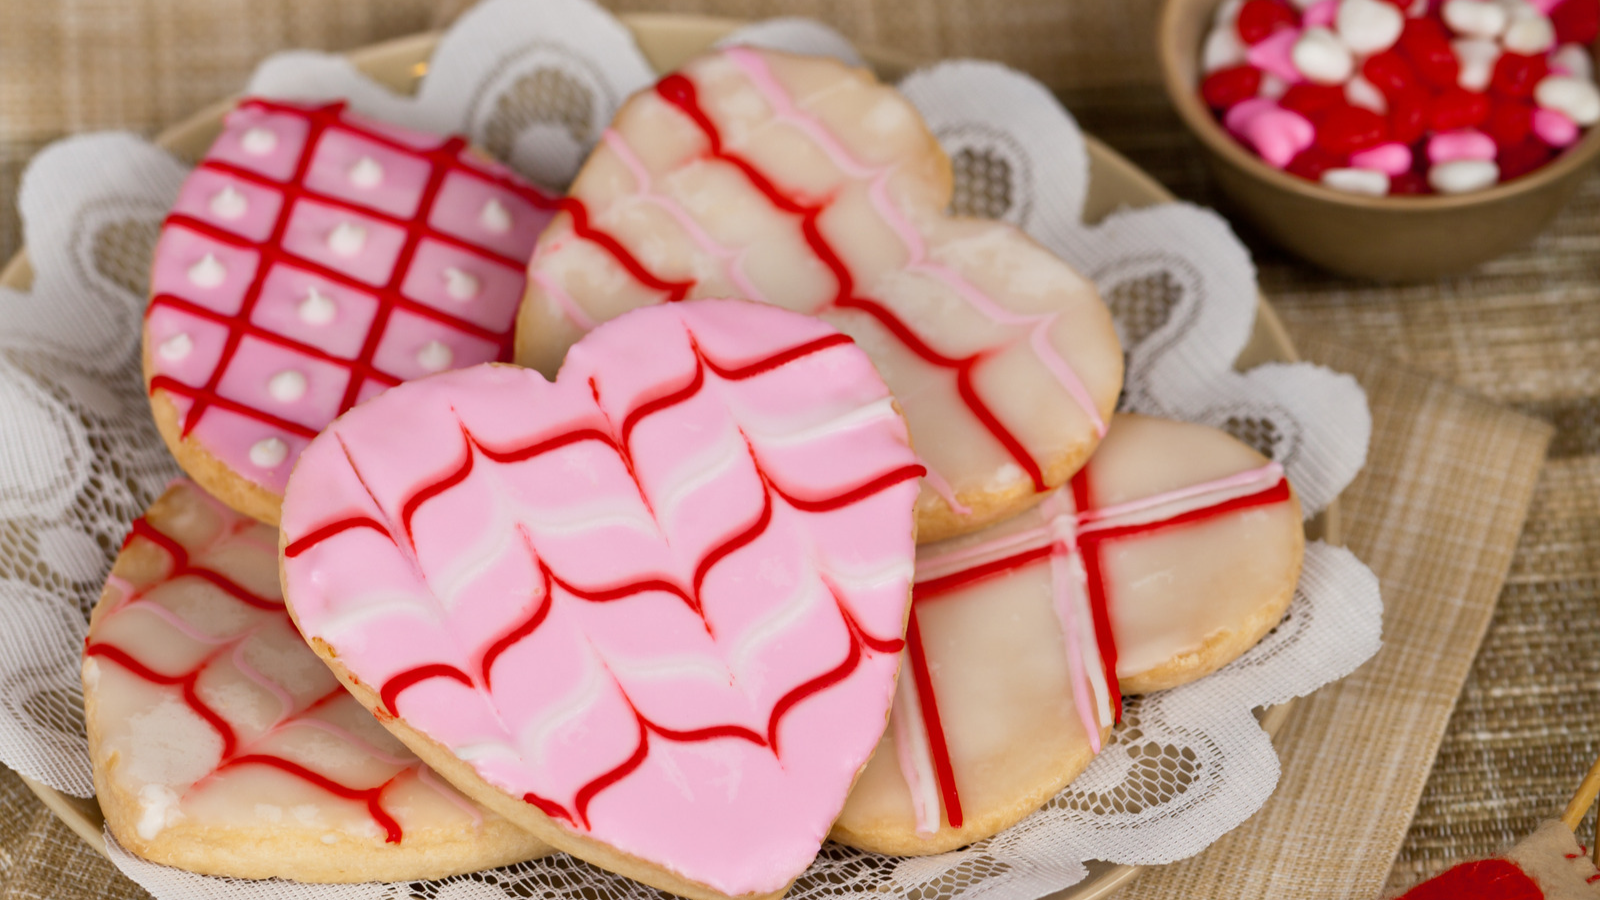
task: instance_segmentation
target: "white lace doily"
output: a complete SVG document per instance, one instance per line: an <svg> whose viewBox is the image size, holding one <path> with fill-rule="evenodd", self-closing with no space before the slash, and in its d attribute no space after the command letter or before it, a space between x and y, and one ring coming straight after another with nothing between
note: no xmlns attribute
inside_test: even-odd
<svg viewBox="0 0 1600 900"><path fill-rule="evenodd" d="M151 421L139 371L139 334L151 249L187 168L166 152L128 134L96 134L63 141L41 153L25 176L19 199L34 277L30 291L0 288L0 701L0 762L70 795L92 795L77 672L87 616L128 526L178 473ZM1284 465L1309 515L1329 504L1362 465L1371 429L1364 396L1352 379L1307 364L1267 365L1239 374L1230 367L1252 332L1257 292L1249 256L1216 214L1178 203L1118 212L1093 227L1080 221L1088 186L1088 152L1076 124L1037 82L993 64L953 61L911 75L901 85L950 153L956 174L956 211L1011 220L1094 279L1115 313L1129 360L1124 408L1211 424L1230 431ZM1270 637L1225 670L1186 687L1129 701L1115 740L1084 775L1037 813L998 837L937 857L893 859L830 845L789 894L797 900L844 898L1030 900L1083 879L1087 859L1150 865L1194 855L1258 809L1277 782L1277 757L1251 711L1309 692L1350 672L1378 649L1381 608L1375 577L1348 552L1314 542L1290 614ZM250 82L252 93L299 98L345 97L367 114L431 131L460 131L542 184L558 188L570 179L622 100L654 77L626 29L587 0L488 0L444 35L415 97L398 96L362 76L342 57L296 52L269 59ZM557 900L644 900L660 893L563 855L484 873L422 884L325 886L206 878L144 862L121 851L108 836L112 859L158 898L499 898L536 895ZM848 42L816 23L785 19L751 26L728 40L857 59Z"/></svg>

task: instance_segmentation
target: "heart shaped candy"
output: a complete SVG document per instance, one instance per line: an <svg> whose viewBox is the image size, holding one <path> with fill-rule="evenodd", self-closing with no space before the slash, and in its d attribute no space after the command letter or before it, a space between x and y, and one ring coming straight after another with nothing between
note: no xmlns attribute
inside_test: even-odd
<svg viewBox="0 0 1600 900"><path fill-rule="evenodd" d="M283 517L285 596L303 632L352 690L422 757L471 796L561 849L658 887L697 898L778 893L811 862L885 725L901 647L914 552L913 509L921 473L892 398L864 353L822 321L746 301L704 301L642 309L595 330L574 347L554 384L531 370L485 365L399 386L346 414L309 445L288 485Z"/></svg>
<svg viewBox="0 0 1600 900"><path fill-rule="evenodd" d="M950 216L951 166L914 108L898 93L839 61L737 47L704 56L627 102L582 170L536 250L517 328L517 360L553 372L567 346L595 324L642 305L708 296L741 296L820 316L861 343L899 399L930 474L918 508L920 536L928 541L968 531L1026 508L1074 473L1096 446L1121 388L1122 357L1108 311L1091 283L1008 224Z"/></svg>

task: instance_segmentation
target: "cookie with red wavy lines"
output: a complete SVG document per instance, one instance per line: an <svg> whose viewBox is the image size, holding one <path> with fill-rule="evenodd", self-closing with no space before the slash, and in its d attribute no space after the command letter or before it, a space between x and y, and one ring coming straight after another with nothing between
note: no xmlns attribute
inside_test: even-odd
<svg viewBox="0 0 1600 900"><path fill-rule="evenodd" d="M134 524L91 619L82 668L88 735L97 796L108 825L122 847L148 860L210 875L320 882L408 881L441 877L514 863L550 852L538 839L463 797L385 730L351 697L299 637L282 603L278 582L276 530L235 513L188 481L177 481Z"/></svg>
<svg viewBox="0 0 1600 900"><path fill-rule="evenodd" d="M554 383L530 369L484 365L404 384L344 415L308 447L289 482L283 517L283 584L300 630L352 691L422 758L473 797L559 849L656 887L693 898L777 896L811 863L885 726L900 660L915 548L913 509L921 472L893 397L855 342L818 319L747 301L709 300L639 309L595 329L572 348Z"/></svg>
<svg viewBox="0 0 1600 900"><path fill-rule="evenodd" d="M556 201L454 136L442 137L393 126L348 112L342 103L313 105L250 97L225 116L222 133L186 180L156 246L143 338L144 371L155 420L164 439L188 474L231 508L276 525L284 485L303 447L342 411L400 382L444 370L511 358L514 317L525 285L524 265L538 235L553 214Z"/></svg>
<svg viewBox="0 0 1600 900"><path fill-rule="evenodd" d="M866 849L895 854L939 853L991 836L1037 809L1081 773L1103 745L1120 710L1120 696L1178 686L1214 671L1242 654L1281 621L1295 590L1305 545L1299 505L1282 469L1225 433L1205 426L1133 415L1118 415L1097 453L1069 484L1023 515L970 536L920 547L905 666L889 728L834 829L835 840Z"/></svg>
<svg viewBox="0 0 1600 900"><path fill-rule="evenodd" d="M552 373L568 347L594 325L639 306L710 296L741 296L821 317L858 340L900 401L929 474L918 504L919 534L924 541L948 538L1015 514L1067 480L1097 446L1120 391L1123 359L1109 312L1090 282L1011 225L948 215L953 190L949 162L915 109L896 91L837 61L736 46L702 56L626 102L578 176L535 252L517 328L517 362Z"/></svg>

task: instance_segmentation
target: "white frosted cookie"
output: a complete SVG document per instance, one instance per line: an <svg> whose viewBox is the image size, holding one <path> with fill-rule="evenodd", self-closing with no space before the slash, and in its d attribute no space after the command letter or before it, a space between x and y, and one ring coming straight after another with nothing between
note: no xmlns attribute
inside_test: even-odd
<svg viewBox="0 0 1600 900"><path fill-rule="evenodd" d="M185 182L156 246L143 338L144 373L157 426L183 469L212 495L247 515L276 525L283 486L302 448L339 413L397 383L445 370L511 358L513 321L524 289L524 264L557 202L471 149L465 139L411 131L349 113L342 102L315 106L250 97L228 114L221 134Z"/></svg>
<svg viewBox="0 0 1600 900"><path fill-rule="evenodd" d="M407 881L475 871L539 856L549 849L524 831L467 800L425 766L352 698L300 638L283 606L278 582L277 531L236 514L186 480L177 482L136 522L91 620L82 670L90 748L99 803L119 844L146 859L205 874L320 882Z"/></svg>
<svg viewBox="0 0 1600 900"><path fill-rule="evenodd" d="M918 453L929 470L918 504L919 540L931 541L967 532L1016 513L1066 481L1096 447L1120 390L1123 360L1108 311L1092 284L1011 225L948 216L952 190L949 162L914 108L900 94L836 60L732 47L699 58L627 102L587 162L535 252L517 328L517 361L552 375L568 347L593 326L642 305L706 297L744 297L823 317L865 348L906 414Z"/></svg>
<svg viewBox="0 0 1600 900"><path fill-rule="evenodd" d="M1024 514L978 533L920 548L903 675L888 729L833 829L836 841L888 854L939 853L994 834L1038 808L1082 771L1099 749L1120 706L1120 696L1176 686L1206 675L1239 656L1280 622L1296 588L1304 546L1300 507L1280 467L1224 433L1207 426L1119 414L1097 453L1067 486Z"/></svg>

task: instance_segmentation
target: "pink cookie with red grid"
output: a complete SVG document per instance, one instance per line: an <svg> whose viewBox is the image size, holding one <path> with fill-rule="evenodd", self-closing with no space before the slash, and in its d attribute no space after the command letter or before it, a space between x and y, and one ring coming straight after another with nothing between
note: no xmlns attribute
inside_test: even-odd
<svg viewBox="0 0 1600 900"><path fill-rule="evenodd" d="M240 511L274 524L289 473L303 448L340 413L398 383L441 371L510 358L513 323L524 285L524 264L558 202L470 148L465 139L411 131L352 115L341 102L320 107L248 98L228 115L223 132L183 186L156 249L145 329L145 373L158 425L183 467L211 492Z"/></svg>

